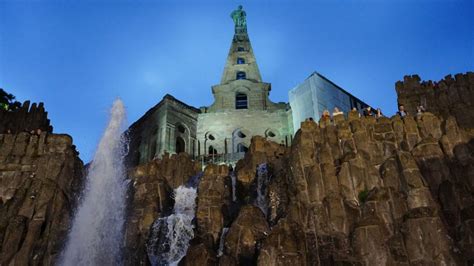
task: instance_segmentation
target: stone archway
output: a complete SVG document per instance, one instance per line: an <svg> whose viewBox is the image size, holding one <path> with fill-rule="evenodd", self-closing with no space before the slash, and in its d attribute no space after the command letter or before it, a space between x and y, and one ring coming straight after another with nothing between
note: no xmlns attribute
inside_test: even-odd
<svg viewBox="0 0 474 266"><path fill-rule="evenodd" d="M217 150L211 145L210 147L209 145L208 154L211 155L217 155Z"/></svg>
<svg viewBox="0 0 474 266"><path fill-rule="evenodd" d="M178 154L183 152L192 153L192 141L190 137L190 131L187 125L181 122L179 122L175 124L174 132L175 144L175 153Z"/></svg>
<svg viewBox="0 0 474 266"><path fill-rule="evenodd" d="M244 153L248 151L248 147L244 144L243 143L239 143L237 146L237 152L239 153L244 152Z"/></svg>
<svg viewBox="0 0 474 266"><path fill-rule="evenodd" d="M176 152L175 150L176 154L178 154L186 151L186 148L184 139L182 137L178 136L177 138L176 136Z"/></svg>
<svg viewBox="0 0 474 266"><path fill-rule="evenodd" d="M249 145L250 145L251 133L250 131L243 128L238 128L233 131L232 136L232 153L240 152L244 152L245 149L248 149Z"/></svg>

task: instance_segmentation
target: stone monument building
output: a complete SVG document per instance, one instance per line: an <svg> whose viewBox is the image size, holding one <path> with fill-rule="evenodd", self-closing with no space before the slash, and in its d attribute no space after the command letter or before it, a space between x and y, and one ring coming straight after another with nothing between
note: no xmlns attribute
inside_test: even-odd
<svg viewBox="0 0 474 266"><path fill-rule="evenodd" d="M211 106L203 108L198 116L197 135L200 154L232 154L245 152L249 146L251 137L255 135L264 136L279 143L287 144L291 141L292 125L289 105L285 103L273 103L269 98L271 87L270 83L263 82L247 31L245 26L240 26L237 23L220 84L212 86L212 92L214 96L214 102Z"/></svg>
<svg viewBox="0 0 474 266"><path fill-rule="evenodd" d="M166 152L175 153L186 152L195 158L198 154L197 149L196 139L197 120L200 110L194 107L188 105L174 98L173 96L166 94L160 102L148 111L141 118L131 125L127 131L129 140L129 152L127 156L127 160L130 165L135 165L152 160L154 158L160 156Z"/></svg>
<svg viewBox="0 0 474 266"><path fill-rule="evenodd" d="M235 27L234 34L220 83L212 86L213 104L199 109L188 105L168 94L156 105L137 121L131 125L127 132L130 140L129 151L127 160L132 166L149 161L166 153L176 153L185 152L194 158L205 160L211 159L215 162L234 162L243 157L249 146L252 136L259 135L285 146L290 145L294 131L293 116L290 104L282 102L274 103L269 98L271 84L263 81L251 44L247 30L246 12L240 7L231 14ZM301 118L305 114L301 113L296 116ZM320 101L330 100L323 97ZM296 112L303 112L300 107Z"/></svg>
<svg viewBox="0 0 474 266"><path fill-rule="evenodd" d="M271 87L270 83L263 82L252 48L247 32L246 15L240 6L232 15L235 23L235 32L220 83L211 87L215 102L211 106L198 109L188 105L167 94L161 101L136 122L131 125L128 131L130 142L129 162L134 165L148 161L165 153L175 153L186 152L195 158L201 155L209 155L213 157L223 157L228 161L240 158L250 145L251 136L260 135L285 145L291 144L292 131L291 111L287 103L273 103L269 98Z"/></svg>

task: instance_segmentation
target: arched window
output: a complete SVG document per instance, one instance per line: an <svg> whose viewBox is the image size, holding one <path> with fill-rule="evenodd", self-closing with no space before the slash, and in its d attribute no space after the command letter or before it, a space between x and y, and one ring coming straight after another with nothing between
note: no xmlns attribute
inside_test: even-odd
<svg viewBox="0 0 474 266"><path fill-rule="evenodd" d="M247 95L243 93L239 93L237 94L236 95L236 109L248 109L248 106Z"/></svg>
<svg viewBox="0 0 474 266"><path fill-rule="evenodd" d="M153 138L152 141L150 145L149 161L150 160L151 160L155 157L156 151L156 146L157 148L156 142Z"/></svg>
<svg viewBox="0 0 474 266"><path fill-rule="evenodd" d="M241 57L237 58L237 64L245 64L245 59L243 58L239 58Z"/></svg>
<svg viewBox="0 0 474 266"><path fill-rule="evenodd" d="M177 128L178 132L181 133L185 133L186 130L184 126L182 125L178 125Z"/></svg>
<svg viewBox="0 0 474 266"><path fill-rule="evenodd" d="M244 47L238 47L237 50L238 52L242 52L245 51Z"/></svg>
<svg viewBox="0 0 474 266"><path fill-rule="evenodd" d="M240 143L237 145L237 152L247 152L248 150L248 149L244 144Z"/></svg>
<svg viewBox="0 0 474 266"><path fill-rule="evenodd" d="M276 137L275 131L271 130L272 129L267 129L265 132L265 137L269 138L273 138Z"/></svg>
<svg viewBox="0 0 474 266"><path fill-rule="evenodd" d="M185 142L183 138L178 136L176 139L176 153L178 154L180 153L185 152Z"/></svg>
<svg viewBox="0 0 474 266"><path fill-rule="evenodd" d="M245 138L246 136L242 131L238 131L236 135L241 138Z"/></svg>
<svg viewBox="0 0 474 266"><path fill-rule="evenodd" d="M239 71L238 73L237 71L236 78L238 80L246 79L246 73L242 71Z"/></svg>
<svg viewBox="0 0 474 266"><path fill-rule="evenodd" d="M208 154L211 155L215 155L217 154L217 150L211 145L212 146L209 146L208 150Z"/></svg>

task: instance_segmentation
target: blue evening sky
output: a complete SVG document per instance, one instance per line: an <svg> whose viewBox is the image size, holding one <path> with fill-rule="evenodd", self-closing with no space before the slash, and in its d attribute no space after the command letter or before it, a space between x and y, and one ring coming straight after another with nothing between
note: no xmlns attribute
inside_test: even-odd
<svg viewBox="0 0 474 266"><path fill-rule="evenodd" d="M242 3L247 13L248 30L264 81L272 83L271 100L276 101L288 101L288 91L316 70L374 107L381 107L386 114L393 114L396 109L395 82L407 74L419 74L422 79L438 80L449 74L472 71L474 67L474 1L384 0L264 1L223 0L207 1L145 1L139 0L121 1L0 1L0 86L22 101L29 99L35 102L44 102L56 133L67 133L72 135L84 161L90 161L108 118L108 111L115 97L122 98L127 108L129 125L136 120L168 93L189 104L198 107L212 104L211 86L219 83L233 34L233 23L228 14Z"/></svg>

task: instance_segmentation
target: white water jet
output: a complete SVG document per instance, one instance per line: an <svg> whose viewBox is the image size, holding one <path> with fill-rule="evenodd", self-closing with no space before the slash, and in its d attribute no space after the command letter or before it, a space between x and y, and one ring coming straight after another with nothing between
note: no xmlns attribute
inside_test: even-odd
<svg viewBox="0 0 474 266"><path fill-rule="evenodd" d="M121 265L121 250L123 235L126 190L127 185L123 160L125 152L126 143L122 136L122 131L125 124L125 110L122 101L118 99L113 104L109 123L101 139L89 169L84 190L82 194L80 204L76 212L66 246L60 260L60 265Z"/></svg>
<svg viewBox="0 0 474 266"><path fill-rule="evenodd" d="M195 209L196 205L195 201L197 194L196 188L180 185L174 192L174 197L175 201L173 213L166 217L159 218L153 223L147 247L147 251L151 265L178 265L179 261L185 256L189 246L189 242L194 236L194 227L192 223L195 215Z"/></svg>

